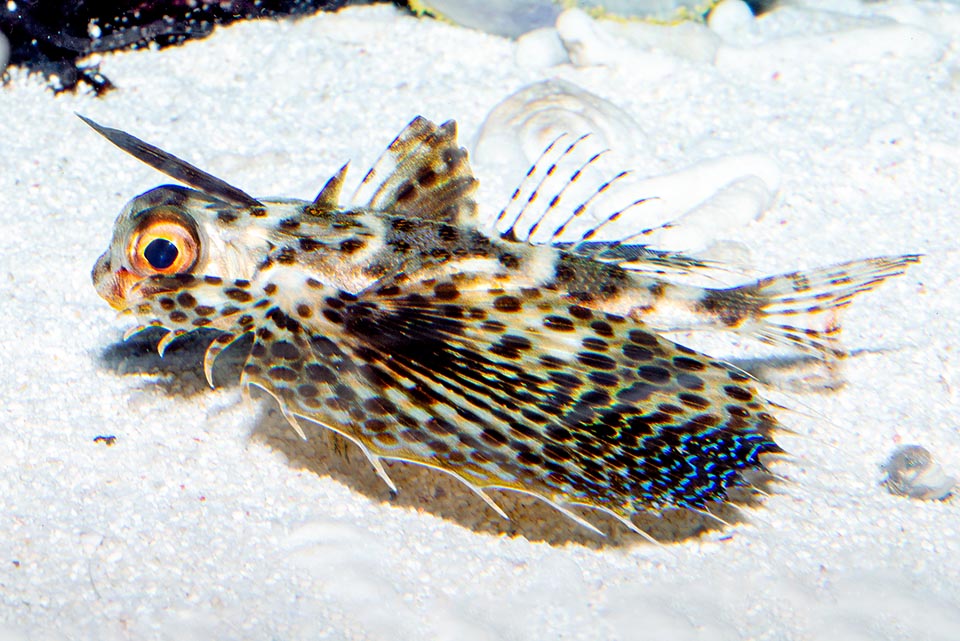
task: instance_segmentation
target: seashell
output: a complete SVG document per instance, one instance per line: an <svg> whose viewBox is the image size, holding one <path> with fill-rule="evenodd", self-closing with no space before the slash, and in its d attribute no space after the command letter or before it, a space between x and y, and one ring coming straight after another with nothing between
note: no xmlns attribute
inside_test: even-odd
<svg viewBox="0 0 960 641"><path fill-rule="evenodd" d="M574 154L556 154L557 169L546 179L561 184L577 174L577 184L563 187L569 206L591 201L580 221L584 224L595 223L638 200L647 200L605 231L610 239L621 238L650 227L643 243L665 250L698 251L710 246L718 237L755 219L772 204L780 183L780 170L774 159L758 154L745 154L702 161L688 167L667 173L649 151L651 145L635 120L616 105L565 80L555 79L525 86L491 109L477 136L472 156L484 192L483 202L505 203L516 186L516 176L525 176L547 147L562 137L572 142L590 133ZM590 195L625 168L632 170L599 198ZM547 213L528 206L527 214L532 221ZM597 162L584 163L593 153L608 150ZM550 191L547 183L537 188L542 194ZM670 221L670 226L655 229Z"/></svg>
<svg viewBox="0 0 960 641"><path fill-rule="evenodd" d="M649 226L671 223L646 235L645 243L662 250L696 252L706 249L724 235L736 235L736 230L759 218L773 203L780 184L781 174L778 164L770 157L760 154L740 154L702 161L677 171L636 181L625 188L636 198L644 197L650 199L645 211L645 221Z"/></svg>
<svg viewBox="0 0 960 641"><path fill-rule="evenodd" d="M881 466L887 476L882 482L891 494L925 500L943 500L951 496L957 480L946 475L940 466L935 462L930 452L920 445L907 445L896 448L889 460Z"/></svg>
<svg viewBox="0 0 960 641"><path fill-rule="evenodd" d="M597 152L605 152L601 158L583 171L577 185L567 191L570 201L586 199L592 191L625 167L635 167L638 158L648 166L636 168L642 170L658 170L660 165L652 165L651 154L642 152L648 148L646 137L638 124L618 106L568 81L553 79L525 86L494 107L487 116L477 135L471 157L485 193L482 201L498 204L505 203L516 186L518 177L524 176L553 142L563 137L572 141L586 135L590 137L580 145L579 154L557 158L560 165L552 179L561 182L567 179L584 159Z"/></svg>
<svg viewBox="0 0 960 641"><path fill-rule="evenodd" d="M548 145L562 135L567 135L575 138L590 133L599 147L610 150L624 159L632 159L648 146L646 139L639 124L615 104L563 79L553 79L528 85L515 92L492 109L481 126L475 142L472 157L475 165L495 167L498 174L505 176L522 176Z"/></svg>
<svg viewBox="0 0 960 641"><path fill-rule="evenodd" d="M696 165L666 177L658 177L660 198L668 208L663 215L671 224L650 233L645 241L658 249L670 251L698 252L716 242L716 238L728 234L758 218L773 202L779 183L779 172L765 172L774 177L766 180L757 175L744 174L743 170L750 162L765 163L768 159L758 156L735 156ZM671 198L664 183L670 178ZM703 191L690 189L693 184ZM683 214L674 213L686 209Z"/></svg>

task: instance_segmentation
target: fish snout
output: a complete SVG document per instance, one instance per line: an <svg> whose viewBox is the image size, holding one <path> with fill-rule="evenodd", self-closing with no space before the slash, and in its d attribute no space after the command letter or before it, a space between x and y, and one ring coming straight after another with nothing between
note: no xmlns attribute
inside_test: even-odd
<svg viewBox="0 0 960 641"><path fill-rule="evenodd" d="M129 307L126 298L128 293L136 281L136 277L124 267L113 270L108 253L104 253L97 260L91 274L93 283L97 293L115 309L121 311Z"/></svg>

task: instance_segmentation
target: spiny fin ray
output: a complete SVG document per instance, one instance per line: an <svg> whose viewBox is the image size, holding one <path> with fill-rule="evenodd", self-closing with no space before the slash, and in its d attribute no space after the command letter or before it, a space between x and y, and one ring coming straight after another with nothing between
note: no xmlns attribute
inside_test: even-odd
<svg viewBox="0 0 960 641"><path fill-rule="evenodd" d="M312 203L314 207L323 211L330 211L336 209L339 205L340 195L349 164L348 162L340 168L336 174L327 181ZM312 214L312 210L308 208L307 212Z"/></svg>
<svg viewBox="0 0 960 641"><path fill-rule="evenodd" d="M365 177L352 198L352 204L375 210L409 214L421 219L458 224L474 224L478 207L473 199L478 183L470 168L466 150L458 145L456 123L450 120L439 126L422 117L416 117L396 138Z"/></svg>
<svg viewBox="0 0 960 641"><path fill-rule="evenodd" d="M120 130L103 126L77 113L78 117L116 146L143 162L153 167L168 176L226 202L246 207L263 207L262 203L243 191L181 159L132 135Z"/></svg>

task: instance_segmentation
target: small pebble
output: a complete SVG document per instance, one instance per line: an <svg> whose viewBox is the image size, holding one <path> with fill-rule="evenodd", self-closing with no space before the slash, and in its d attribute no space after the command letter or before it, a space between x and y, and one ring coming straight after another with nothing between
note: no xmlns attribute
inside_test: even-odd
<svg viewBox="0 0 960 641"><path fill-rule="evenodd" d="M659 50L651 51L648 42L633 42L635 34L630 33L630 25L622 25L610 20L596 20L582 10L574 8L561 13L556 22L556 28L573 64L578 67L607 66L613 68L629 64L635 76L654 81L669 76L676 68L676 58Z"/></svg>
<svg viewBox="0 0 960 641"><path fill-rule="evenodd" d="M889 460L881 466L887 475L883 482L891 494L925 500L943 500L951 496L957 480L946 475L942 469L934 460L930 452L920 445L905 445L895 449Z"/></svg>
<svg viewBox="0 0 960 641"><path fill-rule="evenodd" d="M515 52L515 59L518 65L530 69L543 69L570 62L567 52L555 28L550 27L533 30L520 36L517 40L517 46Z"/></svg>
<svg viewBox="0 0 960 641"><path fill-rule="evenodd" d="M723 38L728 39L752 25L754 21L754 16L748 5L741 0L723 0L710 11L707 20L708 27L714 32Z"/></svg>

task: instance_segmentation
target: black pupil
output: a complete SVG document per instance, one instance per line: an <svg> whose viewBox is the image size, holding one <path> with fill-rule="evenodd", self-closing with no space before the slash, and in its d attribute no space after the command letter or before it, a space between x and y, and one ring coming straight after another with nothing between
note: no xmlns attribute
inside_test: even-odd
<svg viewBox="0 0 960 641"><path fill-rule="evenodd" d="M143 255L153 268L158 269L165 269L174 263L179 253L177 247L167 239L157 238L150 242L144 250Z"/></svg>

